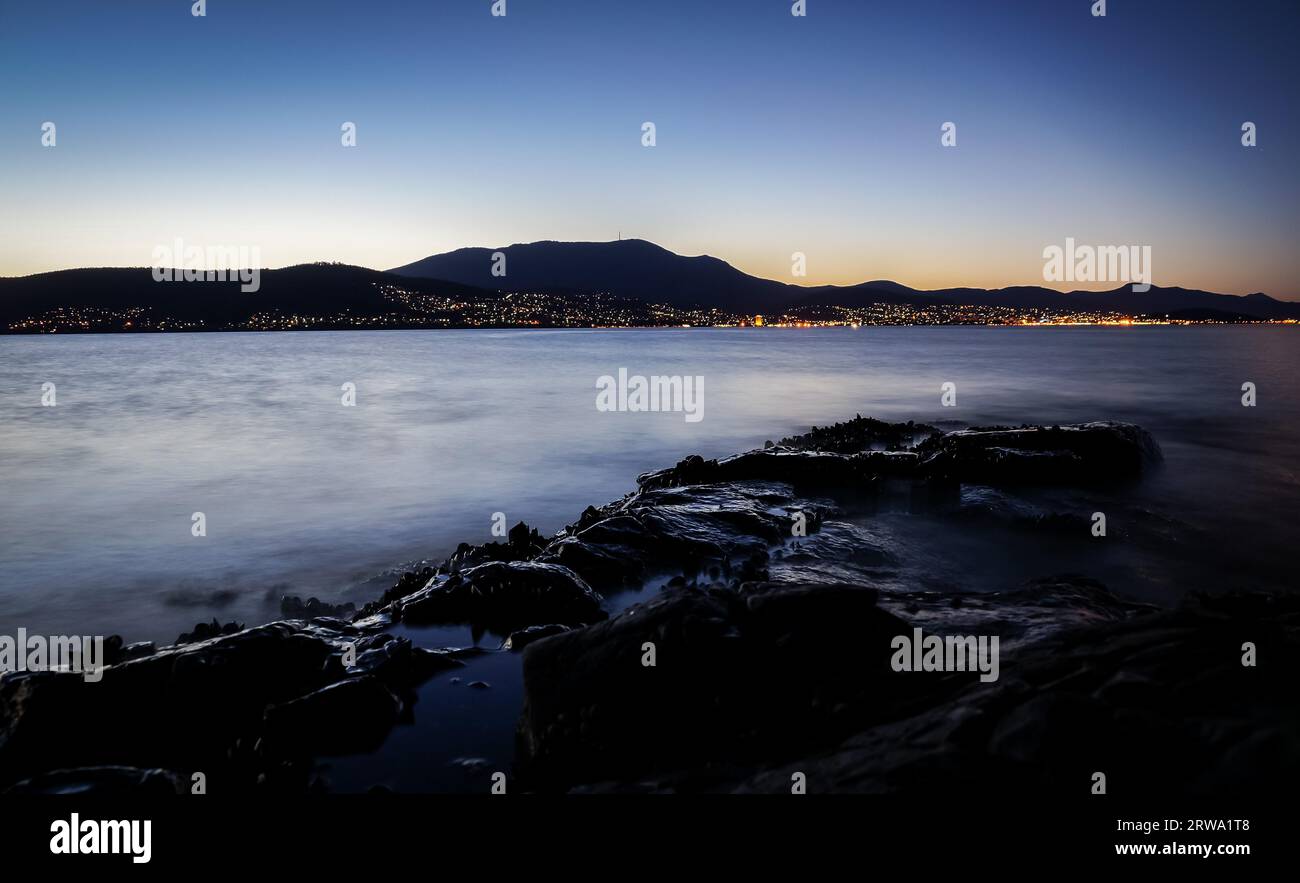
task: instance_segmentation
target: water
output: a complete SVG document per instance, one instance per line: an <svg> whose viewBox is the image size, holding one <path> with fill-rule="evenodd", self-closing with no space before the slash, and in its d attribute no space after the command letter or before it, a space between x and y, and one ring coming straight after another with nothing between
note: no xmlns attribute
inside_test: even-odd
<svg viewBox="0 0 1300 883"><path fill-rule="evenodd" d="M858 413L885 418L976 424L1124 419L1146 425L1165 449L1166 467L1139 487L1133 502L1166 531L1204 541L1165 547L1129 563L1129 593L1155 595L1284 581L1300 507L1300 354L1295 327L737 329L376 332L0 337L0 632L22 626L39 633L120 633L128 640L169 641L201 619L256 623L276 618L282 593L365 603L385 588L395 565L447 555L460 541L488 541L495 511L551 533L589 505L615 499L633 488L637 473L671 464L688 453L721 456ZM601 413L595 409L595 380L624 366L632 373L704 376L704 420L691 424L679 413ZM940 408L940 384L956 382L958 408ZM1257 384L1259 406L1241 407L1242 382ZM1192 559L1201 584L1169 579ZM57 384L57 406L40 406L42 383ZM341 406L341 384L356 383L357 407ZM207 537L190 536L194 512L206 515Z"/></svg>

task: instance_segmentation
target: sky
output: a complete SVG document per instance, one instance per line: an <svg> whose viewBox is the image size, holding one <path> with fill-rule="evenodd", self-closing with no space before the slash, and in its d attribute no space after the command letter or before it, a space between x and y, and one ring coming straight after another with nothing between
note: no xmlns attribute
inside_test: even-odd
<svg viewBox="0 0 1300 883"><path fill-rule="evenodd" d="M1300 300L1300 5L1293 0L1108 0L1106 17L1093 17L1090 0L807 0L807 16L791 16L791 0L507 0L505 17L491 15L492 0L276 0L208 0L204 18L186 0L103 2L0 0L0 276L82 266L147 266L160 243L257 248L262 267L328 260L386 269L454 248L534 241L644 238L683 254L713 254L754 275L810 285L891 279L920 288L1043 284L1044 248L1065 243L1150 246L1154 283ZM1242 147L1241 126L1256 124L1257 147ZM343 123L356 123L356 147L341 146ZM806 277L791 278L794 252L806 255ZM56 147L42 146L42 124L55 122ZM642 146L642 123L656 124L656 146ZM956 124L956 147L940 144L945 122ZM1061 282L1060 289L1116 287Z"/></svg>

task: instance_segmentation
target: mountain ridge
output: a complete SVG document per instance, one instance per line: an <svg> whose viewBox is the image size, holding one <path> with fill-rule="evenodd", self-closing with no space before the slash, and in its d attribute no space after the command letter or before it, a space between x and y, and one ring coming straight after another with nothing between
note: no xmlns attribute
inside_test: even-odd
<svg viewBox="0 0 1300 883"><path fill-rule="evenodd" d="M496 248L462 248L383 272L345 263L316 262L260 271L260 289L255 292L241 292L239 282L154 282L152 268L78 268L0 279L0 332L48 331L50 322L76 330L267 330L284 327L479 327L493 325L713 324L790 310L802 317L828 306L851 309L883 305L1000 307L1024 311L1032 318L1037 310L1199 318L1205 320L1300 319L1300 303L1280 301L1265 294L1230 295L1172 286L1135 294L1127 284L1110 290L1062 292L1038 286L921 290L880 278L849 286L803 286L754 277L711 255L682 256L644 240L632 239L602 243L547 240ZM491 276L492 255L506 253L507 276ZM668 313L654 304L670 304Z"/></svg>
<svg viewBox="0 0 1300 883"><path fill-rule="evenodd" d="M1151 314L1184 309L1208 309L1266 319L1300 317L1300 303L1279 300L1259 292L1246 295L1223 294L1178 286L1152 286L1150 292L1133 292L1128 284L1102 291L1078 290L1063 292L1041 286L1022 285L991 289L964 287L924 290L889 280L873 280L852 285L804 286L753 276L712 255L682 256L646 240L630 239L604 242L571 242L543 240L494 248L468 247L429 256L388 271L409 278L434 278L500 290L541 290L604 291L621 296L682 307L695 306L715 307L741 313L757 313L803 306L860 306L872 303L940 304L1093 310ZM504 253L506 276L492 276L493 256Z"/></svg>

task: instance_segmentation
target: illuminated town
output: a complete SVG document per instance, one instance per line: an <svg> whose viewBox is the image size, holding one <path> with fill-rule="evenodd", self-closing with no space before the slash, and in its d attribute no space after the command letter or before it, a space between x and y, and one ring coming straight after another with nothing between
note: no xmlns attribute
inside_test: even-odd
<svg viewBox="0 0 1300 883"><path fill-rule="evenodd" d="M779 328L964 325L993 326L1118 326L1190 324L1296 324L1296 319L1265 320L1243 317L1195 318L981 305L882 303L856 307L806 306L775 314L739 314L716 308L685 308L647 303L610 294L528 292L488 293L466 300L408 290L392 283L377 285L390 310L368 313L339 312L307 316L271 309L256 311L243 320L218 325L201 319L172 317L153 307L108 308L80 306L59 307L9 323L8 334L210 331L258 331L469 328L623 328L652 327Z"/></svg>

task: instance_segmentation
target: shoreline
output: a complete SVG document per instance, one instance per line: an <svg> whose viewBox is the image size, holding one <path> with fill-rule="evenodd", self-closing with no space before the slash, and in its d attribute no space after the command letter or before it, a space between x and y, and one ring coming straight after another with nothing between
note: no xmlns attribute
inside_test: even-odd
<svg viewBox="0 0 1300 883"><path fill-rule="evenodd" d="M1111 705L1151 694L1135 687L1126 666L1107 656L1190 620L1199 624L1153 663L1205 653L1203 634L1254 622L1286 639L1272 654L1294 653L1295 626L1282 624L1290 599L1228 596L1165 612L1121 599L1093 580L1048 575L1020 589L983 595L878 592L872 576L890 565L890 549L874 547L852 525L888 504L963 511L961 487L1072 486L1137 481L1162 459L1154 439L1133 424L982 428L944 432L919 423L886 423L859 417L719 461L693 457L638 478L638 490L602 507L589 506L578 520L548 539L518 523L504 543L462 544L441 566L404 574L383 596L355 610L286 598L282 620L254 627L202 623L169 647L111 641L102 684L78 685L69 673L34 673L0 678L0 704L9 722L0 747L0 787L28 793L77 786L103 791L142 786L186 791L187 770L203 770L214 792L267 788L288 793L320 787L319 759L381 750L394 728L432 711L416 704L416 691L430 679L463 671L467 681L488 649L426 648L388 632L462 622L509 636L500 653L521 654L523 694L510 787L525 790L656 790L780 790L781 769L819 755L819 790L846 790L871 767L870 790L909 790L894 780L899 768L856 750L854 739L886 743L888 756L924 765L950 762L958 732L917 755L903 735L952 715L989 714L1014 694L1022 700L1001 724L1050 754L1057 729L1054 694L1028 693L1024 671L1081 664ZM1001 638L1003 679L989 685L976 672L914 671L904 677L885 668L892 638L919 629L932 634L991 633ZM1017 530L1086 530L1086 519L1057 512ZM86 720L114 720L113 732L92 746L73 736ZM1217 761L1245 779L1265 773L1236 755ZM612 610L606 599L634 585L643 593L628 607ZM1044 767L1031 759L1023 786L1037 789ZM1283 718L1280 694L1255 701ZM962 517L1020 518L982 509ZM645 644L654 644L655 664L645 665Z"/></svg>
<svg viewBox="0 0 1300 883"><path fill-rule="evenodd" d="M1152 321L1134 320L1063 322L998 322L872 323L855 324L847 322L792 324L773 323L760 326L723 324L711 325L683 325L679 324L618 326L614 325L497 325L398 327L323 327L244 329L110 330L0 331L0 337L32 337L100 335L106 336L129 335L248 334L358 332L488 331L572 331L719 330L758 331L762 329L793 330L839 329L856 330L883 328L1096 328L1289 326L1300 324L1298 319L1256 319L1232 321L1198 320Z"/></svg>

